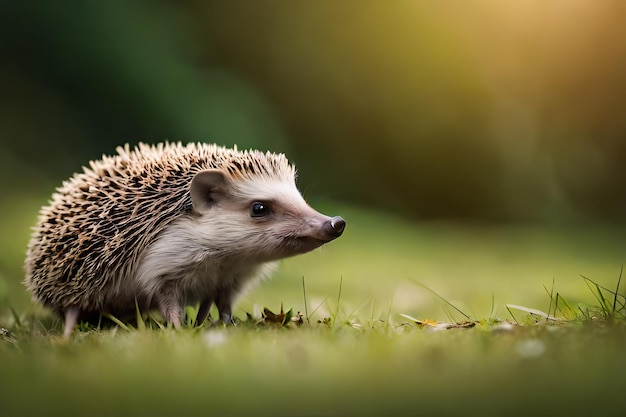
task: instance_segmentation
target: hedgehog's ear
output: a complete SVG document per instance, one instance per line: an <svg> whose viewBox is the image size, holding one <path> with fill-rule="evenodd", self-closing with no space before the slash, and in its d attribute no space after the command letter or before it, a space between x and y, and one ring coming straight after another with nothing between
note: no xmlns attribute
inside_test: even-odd
<svg viewBox="0 0 626 417"><path fill-rule="evenodd" d="M215 202L225 195L225 191L227 187L227 178L224 171L217 169L208 169L198 172L193 178L190 185L190 191L193 208L198 212L202 213L209 209Z"/></svg>

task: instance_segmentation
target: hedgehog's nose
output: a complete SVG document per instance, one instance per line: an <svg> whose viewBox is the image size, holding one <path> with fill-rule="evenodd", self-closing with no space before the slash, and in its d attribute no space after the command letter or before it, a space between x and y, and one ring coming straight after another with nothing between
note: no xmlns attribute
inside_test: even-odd
<svg viewBox="0 0 626 417"><path fill-rule="evenodd" d="M330 219L330 225L333 233L335 237L340 237L343 232L345 228L346 223L344 219L340 216L336 216Z"/></svg>

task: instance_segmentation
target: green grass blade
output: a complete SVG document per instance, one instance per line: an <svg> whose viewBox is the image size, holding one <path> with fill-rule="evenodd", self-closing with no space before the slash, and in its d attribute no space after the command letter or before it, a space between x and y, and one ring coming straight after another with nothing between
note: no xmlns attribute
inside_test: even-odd
<svg viewBox="0 0 626 417"><path fill-rule="evenodd" d="M310 324L309 315L308 316L307 297L306 293L305 278L303 274L302 279L302 283L303 293L304 303L305 317L307 324Z"/></svg>
<svg viewBox="0 0 626 417"><path fill-rule="evenodd" d="M616 288L614 295L613 304L613 314L615 314L617 310L616 310L620 284L621 282L623 271L623 266L622 264L620 271L620 272L617 283Z"/></svg>
<svg viewBox="0 0 626 417"><path fill-rule="evenodd" d="M326 296L316 307L311 313L311 317L314 316L314 315L319 309L328 299L330 297Z"/></svg>
<svg viewBox="0 0 626 417"><path fill-rule="evenodd" d="M145 323L138 305L138 301L135 297L136 317L137 325L137 329L140 331L144 331L146 328Z"/></svg>
<svg viewBox="0 0 626 417"><path fill-rule="evenodd" d="M131 331L132 330L128 326L118 319L112 315L108 313L103 313L102 315L107 318L114 322L117 326L127 331Z"/></svg>
<svg viewBox="0 0 626 417"><path fill-rule="evenodd" d="M470 316L466 314L461 310L454 305L449 301L430 288L423 284L411 278L409 278L410 281L433 294L434 295L451 307L466 318L468 320L472 320Z"/></svg>
<svg viewBox="0 0 626 417"><path fill-rule="evenodd" d="M337 316L338 316L339 311L340 307L340 303L342 291L342 286L343 278L344 277L340 276L340 281L338 295L336 308L332 318L333 328L335 325Z"/></svg>
<svg viewBox="0 0 626 417"><path fill-rule="evenodd" d="M16 311L13 307L10 307L10 311L13 319L15 323L15 327L17 328L21 328L22 326L21 320L18 313Z"/></svg>

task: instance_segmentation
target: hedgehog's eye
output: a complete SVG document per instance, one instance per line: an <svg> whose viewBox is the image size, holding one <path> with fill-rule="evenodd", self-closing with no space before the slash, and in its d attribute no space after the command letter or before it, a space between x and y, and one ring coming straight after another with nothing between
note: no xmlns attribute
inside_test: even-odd
<svg viewBox="0 0 626 417"><path fill-rule="evenodd" d="M253 217L262 217L268 215L270 212L269 206L265 203L261 202L254 202L251 206L250 211L250 215Z"/></svg>

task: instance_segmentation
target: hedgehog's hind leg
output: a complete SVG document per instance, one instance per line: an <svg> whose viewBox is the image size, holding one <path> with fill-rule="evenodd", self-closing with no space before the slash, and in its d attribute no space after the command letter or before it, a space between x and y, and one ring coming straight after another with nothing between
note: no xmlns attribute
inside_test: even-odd
<svg viewBox="0 0 626 417"><path fill-rule="evenodd" d="M167 322L172 324L175 329L180 329L182 322L182 309L178 306L170 304L164 307L162 307L161 312Z"/></svg>
<svg viewBox="0 0 626 417"><path fill-rule="evenodd" d="M177 329L181 327L183 314L183 309L181 305L171 291L161 294L158 298L158 306L161 313L167 322L170 323Z"/></svg>
<svg viewBox="0 0 626 417"><path fill-rule="evenodd" d="M63 337L68 340L72 332L77 323L80 311L77 307L70 307L65 311L64 316L64 326Z"/></svg>

